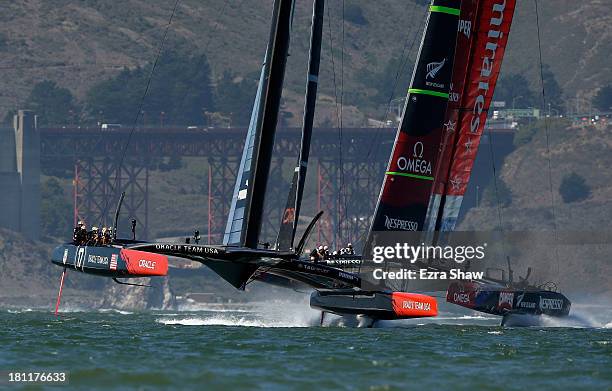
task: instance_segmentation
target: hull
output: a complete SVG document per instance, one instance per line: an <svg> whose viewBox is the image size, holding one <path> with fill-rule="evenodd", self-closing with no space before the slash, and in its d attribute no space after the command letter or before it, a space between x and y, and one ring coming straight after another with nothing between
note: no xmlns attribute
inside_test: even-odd
<svg viewBox="0 0 612 391"><path fill-rule="evenodd" d="M53 264L85 273L114 278L128 278L162 276L166 276L168 271L168 256L119 247L105 246L78 246L71 244L64 244L55 248L51 259Z"/></svg>
<svg viewBox="0 0 612 391"><path fill-rule="evenodd" d="M437 301L432 297L424 295L401 292L374 292L347 290L321 290L311 293L310 306L315 309L340 315L363 315L376 320L390 320L432 317L437 315Z"/></svg>
<svg viewBox="0 0 612 391"><path fill-rule="evenodd" d="M561 317L569 315L571 303L563 294L557 292L533 288L521 289L474 282L457 282L450 285L447 291L447 302L485 313L501 316L506 316L510 314L539 315L546 315L556 317Z"/></svg>

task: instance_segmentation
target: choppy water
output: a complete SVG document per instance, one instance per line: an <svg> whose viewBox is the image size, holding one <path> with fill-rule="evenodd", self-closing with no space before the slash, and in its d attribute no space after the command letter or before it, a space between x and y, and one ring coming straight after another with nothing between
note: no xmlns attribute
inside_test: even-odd
<svg viewBox="0 0 612 391"><path fill-rule="evenodd" d="M40 311L0 310L0 370L26 370L69 371L70 388L91 389L128 388L151 389L274 389L425 390L499 390L612 389L612 323L597 323L582 321L581 327L569 327L517 328L502 328L496 325L498 319L488 317L443 315L435 321L449 324L430 324L423 321L394 323L386 322L372 329L333 326L318 327L317 313L296 311L296 307L273 305L274 311L261 311L264 307L140 313L110 311L84 312L68 312L56 319L51 313Z"/></svg>

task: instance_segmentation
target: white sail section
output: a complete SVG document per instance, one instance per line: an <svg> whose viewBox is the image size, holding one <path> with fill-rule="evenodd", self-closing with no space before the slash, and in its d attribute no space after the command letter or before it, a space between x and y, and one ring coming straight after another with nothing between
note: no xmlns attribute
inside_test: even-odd
<svg viewBox="0 0 612 391"><path fill-rule="evenodd" d="M254 147L257 122L257 117L260 110L265 62L262 69L247 134L236 181L229 213L223 240L223 245L241 245L241 233L245 227L245 222L247 201L247 197L251 180L251 163Z"/></svg>

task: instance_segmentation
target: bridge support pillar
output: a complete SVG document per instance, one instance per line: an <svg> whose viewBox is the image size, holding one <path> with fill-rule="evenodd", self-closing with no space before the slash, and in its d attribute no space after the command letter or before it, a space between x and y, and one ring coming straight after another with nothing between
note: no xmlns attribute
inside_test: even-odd
<svg viewBox="0 0 612 391"><path fill-rule="evenodd" d="M17 115L14 118L16 153L16 166L20 181L21 188L20 207L20 232L30 239L38 239L40 236L40 205L41 201L40 178L40 138L36 126L36 119L33 112L25 110L19 110Z"/></svg>

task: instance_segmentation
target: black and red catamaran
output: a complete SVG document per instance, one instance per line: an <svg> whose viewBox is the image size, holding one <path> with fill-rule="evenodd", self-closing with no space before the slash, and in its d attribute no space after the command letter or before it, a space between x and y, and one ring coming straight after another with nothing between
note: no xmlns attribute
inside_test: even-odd
<svg viewBox="0 0 612 391"><path fill-rule="evenodd" d="M433 1L430 8L431 14L408 95L404 112L374 215L364 254L370 254L372 245L383 243L390 233L412 231L416 233L408 236L413 245L425 244L436 245L450 232L454 230L472 170L501 67L515 8L515 0L465 0L460 1ZM486 277L478 280L456 281L447 286L447 302L491 314L504 316L504 322L513 314L564 316L569 314L570 301L558 292L529 284L526 278L516 284L511 278L507 280ZM440 35L452 33L431 23L435 13L446 13L456 16L456 40L444 42ZM444 271L449 267L424 259L415 266L423 266L432 271ZM425 284L424 289L437 290L445 284ZM443 47L454 47L454 53L444 53ZM387 270L400 266L386 263ZM362 270L371 272L366 261ZM405 280L399 287L406 290ZM430 47L435 41L435 50Z"/></svg>

